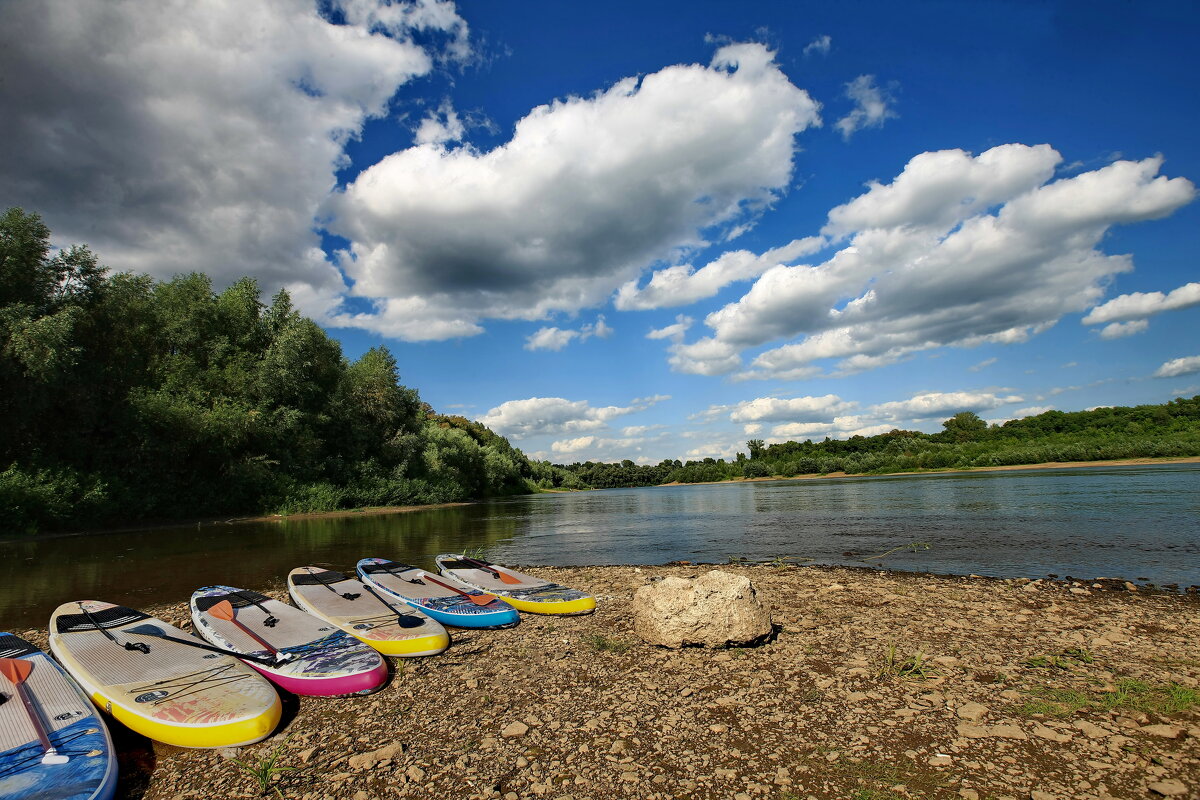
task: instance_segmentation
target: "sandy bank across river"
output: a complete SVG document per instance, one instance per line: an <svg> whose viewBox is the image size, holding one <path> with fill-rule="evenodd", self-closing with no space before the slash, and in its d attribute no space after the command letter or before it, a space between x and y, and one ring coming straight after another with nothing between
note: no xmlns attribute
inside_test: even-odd
<svg viewBox="0 0 1200 800"><path fill-rule="evenodd" d="M665 650L642 644L631 630L628 605L635 589L654 575L695 575L714 566L530 568L536 574L591 591L600 599L597 614L577 618L525 617L517 629L453 633L452 648L436 658L397 662L393 680L372 696L338 699L288 698L283 725L271 740L233 752L180 750L119 733L123 772L120 797L152 799L258 797L258 784L230 758L258 762L279 747L279 765L295 768L277 781L284 798L371 800L378 798L641 800L688 798L732 800L888 800L894 798L1093 798L1200 797L1200 597L1077 584L932 576L841 568L738 566L714 567L748 575L772 611L779 634L759 647L724 650ZM187 624L186 605L150 609L176 624ZM44 646L44 632L25 634ZM279 585L267 592L285 598Z"/></svg>

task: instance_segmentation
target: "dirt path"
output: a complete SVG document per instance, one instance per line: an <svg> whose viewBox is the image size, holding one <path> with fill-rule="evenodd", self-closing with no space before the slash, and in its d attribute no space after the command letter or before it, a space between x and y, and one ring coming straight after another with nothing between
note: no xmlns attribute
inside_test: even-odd
<svg viewBox="0 0 1200 800"><path fill-rule="evenodd" d="M668 651L642 644L631 630L627 609L634 590L652 575L694 575L713 567L531 568L531 572L596 593L601 605L593 616L561 619L527 616L516 630L453 633L453 647L439 657L398 663L392 682L372 696L345 699L291 698L281 731L264 743L232 752L180 750L122 734L123 798L259 797L258 785L230 756L257 763L279 747L279 765L300 768L277 779L283 797L313 800L373 800L377 798L644 800L683 798L734 800L888 800L892 798L1200 798L1200 598L1080 584L942 577L837 568L740 566L718 567L750 576L780 629L775 640L753 649ZM153 610L174 623L186 623L186 606L180 604Z"/></svg>

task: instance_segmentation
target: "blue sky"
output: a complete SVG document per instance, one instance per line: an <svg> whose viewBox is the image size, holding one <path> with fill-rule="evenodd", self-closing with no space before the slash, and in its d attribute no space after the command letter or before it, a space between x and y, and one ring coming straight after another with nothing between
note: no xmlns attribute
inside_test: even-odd
<svg viewBox="0 0 1200 800"><path fill-rule="evenodd" d="M299 306L338 338L351 359L379 343L395 352L403 380L439 411L481 419L532 456L555 461L730 457L751 437L774 441L940 427L940 420L967 409L995 422L1044 410L1149 403L1200 393L1200 204L1196 203L1200 10L1192 3L690 3L433 2L382 4L369 0L168 3L16 0L0 9L0 203L41 212L61 243L88 242L109 267L168 276L203 269L221 285L250 273L270 292L287 286Z"/></svg>

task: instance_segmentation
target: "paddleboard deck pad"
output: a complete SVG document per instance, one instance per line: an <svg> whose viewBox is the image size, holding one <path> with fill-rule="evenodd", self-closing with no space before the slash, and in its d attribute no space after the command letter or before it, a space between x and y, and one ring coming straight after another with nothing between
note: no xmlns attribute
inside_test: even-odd
<svg viewBox="0 0 1200 800"><path fill-rule="evenodd" d="M435 561L441 574L486 593L497 596L521 611L540 614L561 615L579 615L594 612L596 605L594 597L584 592L500 566L466 558L459 554L443 554L436 556ZM500 575L506 576L509 580L505 581Z"/></svg>
<svg viewBox="0 0 1200 800"><path fill-rule="evenodd" d="M271 665L255 662L246 662L281 687L298 695L333 696L369 693L379 688L388 676L386 663L378 652L332 624L259 593L226 586L210 586L199 589L192 595L190 604L194 625L202 637L217 646L235 653L272 659L273 653L240 627L240 623L288 658ZM236 621L217 618L211 610L223 601L229 601Z"/></svg>
<svg viewBox="0 0 1200 800"><path fill-rule="evenodd" d="M131 729L150 738L180 747L201 748L241 746L262 740L272 732L280 720L283 705L271 684L233 656L210 652L193 646L129 632L133 627L153 627L157 632L203 646L203 642L182 630L134 609L98 601L64 603L53 613L50 623L50 648L54 655L90 696L94 703ZM125 643L145 649L126 649Z"/></svg>
<svg viewBox="0 0 1200 800"><path fill-rule="evenodd" d="M333 570L310 566L293 569L288 576L288 591L294 603L304 611L335 626L387 656L413 657L434 655L445 650L449 644L449 636L442 625L421 611L391 596L367 586L355 579Z"/></svg>
<svg viewBox="0 0 1200 800"><path fill-rule="evenodd" d="M0 705L0 796L9 800L34 800L40 798L54 798L58 800L108 800L114 796L117 779L117 765L108 731L91 702L78 685L48 656L26 641L10 633L0 633L0 658L19 659L29 664L30 669L23 682L50 743L59 755L68 758L66 763L43 764L45 754L36 729L15 686L4 674L0 674L0 697L6 698Z"/></svg>
<svg viewBox="0 0 1200 800"><path fill-rule="evenodd" d="M519 622L519 615L512 606L497 598L489 597L487 604L477 604L464 595L426 580L427 572L414 566L379 558L363 558L357 564L358 575L363 582L422 611L442 624L465 628L498 628L509 627ZM440 581L454 586L463 592L480 598L487 597L484 593L453 580L438 577Z"/></svg>

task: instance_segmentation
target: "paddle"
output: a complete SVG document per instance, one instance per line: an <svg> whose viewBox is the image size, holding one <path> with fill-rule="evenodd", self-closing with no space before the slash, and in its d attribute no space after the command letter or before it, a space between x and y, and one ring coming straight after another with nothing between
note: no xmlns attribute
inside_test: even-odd
<svg viewBox="0 0 1200 800"><path fill-rule="evenodd" d="M51 765L67 764L69 756L59 754L50 741L40 716L28 692L25 682L33 668L32 662L22 659L0 658L0 672L14 684L23 703L28 716L36 732L44 753L41 763Z"/></svg>
<svg viewBox="0 0 1200 800"><path fill-rule="evenodd" d="M485 606L491 603L495 597L471 594L434 578L427 573L422 571L423 578L437 585L455 592L467 598L476 605L481 606Z"/></svg>
<svg viewBox="0 0 1200 800"><path fill-rule="evenodd" d="M274 655L276 663L291 659L290 654L283 654L279 650L252 631L237 619L233 606L228 600L222 600L208 609L208 613L217 618L232 623Z"/></svg>
<svg viewBox="0 0 1200 800"><path fill-rule="evenodd" d="M153 637L205 650L272 666L278 663L277 659L237 653L201 643L197 641L179 638L170 636L164 631L152 625L147 624L126 629L125 633L130 633Z"/></svg>
<svg viewBox="0 0 1200 800"><path fill-rule="evenodd" d="M86 615L90 622L107 638L115 644L121 645L112 633L103 627L101 623L90 613L83 603L77 603L82 612ZM149 646L144 643L135 643L125 642L123 646L125 650L137 651L147 655L150 651Z"/></svg>
<svg viewBox="0 0 1200 800"><path fill-rule="evenodd" d="M403 628L409 628L418 627L422 624L420 619L414 615L404 614L398 610L389 602L375 591L371 586L363 583L363 587L375 598L396 615L399 626ZM355 597L359 596L356 593Z"/></svg>
<svg viewBox="0 0 1200 800"><path fill-rule="evenodd" d="M319 573L314 572L311 567L304 567L314 579L323 586L332 592L339 595L344 599L352 601L361 596L360 593L338 592L331 584L326 582L320 577Z"/></svg>
<svg viewBox="0 0 1200 800"><path fill-rule="evenodd" d="M521 580L498 570L482 561L464 556L460 559L475 565L482 570L490 573L502 582L506 584L517 585L522 583Z"/></svg>

